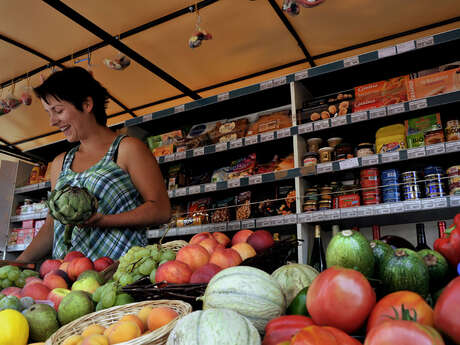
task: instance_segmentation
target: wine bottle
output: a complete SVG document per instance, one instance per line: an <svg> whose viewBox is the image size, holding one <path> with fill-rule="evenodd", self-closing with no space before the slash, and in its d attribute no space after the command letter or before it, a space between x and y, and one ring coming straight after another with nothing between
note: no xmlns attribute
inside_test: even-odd
<svg viewBox="0 0 460 345"><path fill-rule="evenodd" d="M321 229L320 225L315 225L315 235L314 239L313 246L310 258L309 265L313 267L318 271L321 272L327 268L325 256L321 238Z"/></svg>
<svg viewBox="0 0 460 345"><path fill-rule="evenodd" d="M380 226L378 225L372 225L373 239L374 240L379 240L380 238Z"/></svg>
<svg viewBox="0 0 460 345"><path fill-rule="evenodd" d="M416 224L417 240L416 251L419 251L423 249L432 249L427 245L426 241L426 237L425 234L424 225L423 223L418 223Z"/></svg>
<svg viewBox="0 0 460 345"><path fill-rule="evenodd" d="M445 237L446 227L446 222L444 221L438 221L437 225L438 227L438 234L439 238L443 238Z"/></svg>

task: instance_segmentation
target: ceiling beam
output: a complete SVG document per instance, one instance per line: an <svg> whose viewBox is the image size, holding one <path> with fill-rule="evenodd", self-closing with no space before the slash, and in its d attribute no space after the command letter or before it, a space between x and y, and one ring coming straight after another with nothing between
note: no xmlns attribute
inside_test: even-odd
<svg viewBox="0 0 460 345"><path fill-rule="evenodd" d="M119 40L111 35L77 12L59 0L41 0L93 34L109 44L154 74L179 90L186 95L196 100L201 98L200 96L182 83L135 51L124 44Z"/></svg>
<svg viewBox="0 0 460 345"><path fill-rule="evenodd" d="M22 152L18 149L13 148L2 145L0 145L0 153L8 155L12 157L35 163L46 163L44 160L34 155L27 153Z"/></svg>

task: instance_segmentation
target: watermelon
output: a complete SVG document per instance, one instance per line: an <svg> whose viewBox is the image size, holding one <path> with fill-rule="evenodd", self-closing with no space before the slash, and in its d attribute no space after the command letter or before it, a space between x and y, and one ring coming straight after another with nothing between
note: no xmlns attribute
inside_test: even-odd
<svg viewBox="0 0 460 345"><path fill-rule="evenodd" d="M449 265L447 261L444 256L436 251L428 249L424 249L417 252L427 266L429 274L429 278L430 290L434 291L445 285L447 283L449 272Z"/></svg>

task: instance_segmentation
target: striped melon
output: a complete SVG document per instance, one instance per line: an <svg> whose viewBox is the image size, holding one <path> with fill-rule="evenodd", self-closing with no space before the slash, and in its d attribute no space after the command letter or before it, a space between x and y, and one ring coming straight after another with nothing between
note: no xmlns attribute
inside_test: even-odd
<svg viewBox="0 0 460 345"><path fill-rule="evenodd" d="M249 319L259 332L263 332L266 324L272 319L284 314L286 307L286 299L277 281L265 272L256 268L244 266L236 266L221 271L214 276L209 283L202 298L203 302L203 309L218 308L230 309L235 311Z"/></svg>
<svg viewBox="0 0 460 345"><path fill-rule="evenodd" d="M286 298L287 305L289 305L292 301L303 288L310 286L312 282L316 277L319 273L316 269L308 265L302 264L293 263L286 265L282 266L273 272L271 276L277 280Z"/></svg>
<svg viewBox="0 0 460 345"><path fill-rule="evenodd" d="M255 327L248 320L232 310L222 309L208 309L204 311L196 311L187 315L179 320L169 336L166 345L260 345L261 341L260 336Z"/></svg>

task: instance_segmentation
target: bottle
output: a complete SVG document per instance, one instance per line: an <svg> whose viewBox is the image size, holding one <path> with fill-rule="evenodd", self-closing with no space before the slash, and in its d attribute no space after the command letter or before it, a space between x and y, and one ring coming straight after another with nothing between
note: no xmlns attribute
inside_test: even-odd
<svg viewBox="0 0 460 345"><path fill-rule="evenodd" d="M357 226L353 226L352 229L353 230L357 232L360 232L360 228Z"/></svg>
<svg viewBox="0 0 460 345"><path fill-rule="evenodd" d="M373 240L379 240L380 238L380 226L378 225L372 225Z"/></svg>
<svg viewBox="0 0 460 345"><path fill-rule="evenodd" d="M321 229L320 225L315 225L315 234L309 265L313 267L319 272L321 272L327 268L326 263L325 255L324 252L321 237Z"/></svg>
<svg viewBox="0 0 460 345"><path fill-rule="evenodd" d="M426 241L424 226L424 224L422 223L417 223L416 226L417 238L417 242L416 251L419 251L423 249L430 249L427 244Z"/></svg>
<svg viewBox="0 0 460 345"><path fill-rule="evenodd" d="M335 224L333 225L332 226L332 236L335 236L339 231L340 233L340 229L339 225Z"/></svg>
<svg viewBox="0 0 460 345"><path fill-rule="evenodd" d="M445 237L446 227L446 222L444 221L438 221L437 226L438 224L438 232L439 238L443 238Z"/></svg>

